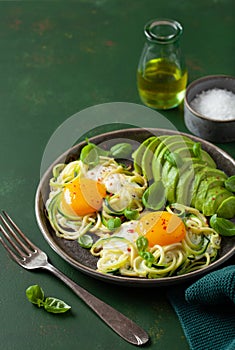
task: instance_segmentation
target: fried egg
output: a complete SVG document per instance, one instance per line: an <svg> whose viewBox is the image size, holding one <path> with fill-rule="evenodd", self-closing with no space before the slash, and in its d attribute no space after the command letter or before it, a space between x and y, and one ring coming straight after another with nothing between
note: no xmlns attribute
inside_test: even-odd
<svg viewBox="0 0 235 350"><path fill-rule="evenodd" d="M76 178L71 182L67 183L64 187L62 193L62 205L65 210L69 212L73 212L75 214L79 216L84 216L98 211L102 207L103 199L106 195L106 190L105 186L101 183L97 181L83 177Z"/></svg>
<svg viewBox="0 0 235 350"><path fill-rule="evenodd" d="M186 229L184 224L182 220L176 215L170 213L166 211L157 211L148 213L142 216L140 220L133 220L129 222L123 223L115 232L111 237L120 237L132 243L135 243L139 236L143 236L148 239L148 244L150 248L156 245L164 246L168 245L182 241L186 234ZM116 241L110 240L105 247L105 249L113 249L119 247L119 249L126 250L128 245L121 241Z"/></svg>
<svg viewBox="0 0 235 350"><path fill-rule="evenodd" d="M182 241L186 234L186 229L184 223L181 218L174 214L172 214L166 211L157 211L155 212L151 212L142 216L135 228L138 234L141 234L147 238L149 246L151 247L155 245L159 245L163 246L168 245Z"/></svg>
<svg viewBox="0 0 235 350"><path fill-rule="evenodd" d="M106 196L107 192L112 195L116 194L113 208L117 211L127 207L133 199L137 198L141 201L141 195L137 192L140 186L136 183L131 181L131 176L127 176L125 173L114 172L117 168L112 165L106 165L100 164L90 170L84 171L81 176L76 178L70 182L65 184L62 193L62 206L65 211L80 216L85 216L85 215L97 212L102 209L103 200Z"/></svg>

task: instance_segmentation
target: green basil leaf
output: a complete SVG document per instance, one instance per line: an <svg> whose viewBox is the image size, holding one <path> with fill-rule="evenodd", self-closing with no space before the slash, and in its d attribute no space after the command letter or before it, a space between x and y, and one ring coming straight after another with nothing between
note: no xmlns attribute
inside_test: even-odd
<svg viewBox="0 0 235 350"><path fill-rule="evenodd" d="M196 157L200 159L201 157L201 149L202 151L201 147L201 143L197 142L196 141L193 145L193 148L192 149L195 156Z"/></svg>
<svg viewBox="0 0 235 350"><path fill-rule="evenodd" d="M124 211L124 216L129 220L137 220L139 216L139 212L137 210L133 210L126 208Z"/></svg>
<svg viewBox="0 0 235 350"><path fill-rule="evenodd" d="M125 158L131 154L132 150L132 145L128 143L118 143L110 148L111 155L116 158Z"/></svg>
<svg viewBox="0 0 235 350"><path fill-rule="evenodd" d="M152 267L151 266L155 260L155 259L152 253L150 252L149 252L143 251L145 252L140 252L140 256L146 261L148 267Z"/></svg>
<svg viewBox="0 0 235 350"><path fill-rule="evenodd" d="M52 297L48 297L45 299L44 306L44 307L47 312L56 313L63 313L71 309L71 306L68 305L63 301L59 299Z"/></svg>
<svg viewBox="0 0 235 350"><path fill-rule="evenodd" d="M107 221L107 225L108 229L112 231L113 230L121 226L121 219L118 217L114 217L116 218L111 218Z"/></svg>
<svg viewBox="0 0 235 350"><path fill-rule="evenodd" d="M33 286L29 286L26 290L26 295L29 301L34 304L38 305L39 307L43 306L44 294L43 290L42 289L39 285L31 285Z"/></svg>
<svg viewBox="0 0 235 350"><path fill-rule="evenodd" d="M89 247L90 249L93 243L93 240L91 236L86 234L83 235L78 238L78 242L81 247L86 248L88 249Z"/></svg>
<svg viewBox="0 0 235 350"><path fill-rule="evenodd" d="M210 219L210 226L222 236L235 236L235 224L231 221L227 219L218 217L217 214L214 214Z"/></svg>
<svg viewBox="0 0 235 350"><path fill-rule="evenodd" d="M225 180L225 184L224 182L225 187L228 191L235 192L235 175L234 175L232 176L231 176Z"/></svg>
<svg viewBox="0 0 235 350"><path fill-rule="evenodd" d="M180 168L178 167L181 167L183 165L183 161L179 154L172 152L166 152L164 156L164 157L172 166Z"/></svg>
<svg viewBox="0 0 235 350"><path fill-rule="evenodd" d="M142 236L140 236L136 241L136 245L139 252L140 253L145 252L145 251L148 247L148 239L146 237Z"/></svg>
<svg viewBox="0 0 235 350"><path fill-rule="evenodd" d="M102 149L96 145L92 143L88 143L87 145L83 147L80 154L80 158L82 162L88 165L95 166L99 163L99 156L105 156L109 155L109 152Z"/></svg>
<svg viewBox="0 0 235 350"><path fill-rule="evenodd" d="M161 180L155 182L146 189L142 197L142 201L145 207L154 210L159 210L164 207L166 200L166 195L165 188Z"/></svg>

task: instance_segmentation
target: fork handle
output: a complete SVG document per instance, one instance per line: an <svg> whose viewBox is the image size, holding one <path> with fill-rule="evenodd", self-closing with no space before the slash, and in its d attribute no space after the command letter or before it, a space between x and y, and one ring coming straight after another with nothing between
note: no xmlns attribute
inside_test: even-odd
<svg viewBox="0 0 235 350"><path fill-rule="evenodd" d="M130 343L139 346L144 344L148 342L149 338L148 334L141 328L135 323L124 315L96 297L81 287L65 275L59 270L55 267L49 263L45 265L44 264L43 268L51 272L73 290L73 292L83 300L103 321L119 335L124 339Z"/></svg>

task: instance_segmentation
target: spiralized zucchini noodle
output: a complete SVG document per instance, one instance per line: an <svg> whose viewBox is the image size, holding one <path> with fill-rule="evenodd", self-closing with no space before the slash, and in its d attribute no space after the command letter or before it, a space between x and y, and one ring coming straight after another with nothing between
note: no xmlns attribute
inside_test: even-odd
<svg viewBox="0 0 235 350"><path fill-rule="evenodd" d="M46 205L49 221L57 236L69 240L78 240L87 233L93 233L97 241L90 247L90 253L98 258L97 271L104 274L110 273L125 276L129 276L152 279L184 274L206 267L216 259L221 243L221 236L208 225L206 217L196 209L178 203L170 204L164 210L180 217L185 227L186 232L181 241L164 245L156 244L150 245L147 238L136 229L139 221L147 212L143 202L144 193L149 189L146 177L136 172L132 168L119 163L112 157L100 155L92 165L79 159L66 164L58 164L53 169L53 176L50 181L50 192ZM82 215L75 211L66 209L65 200L65 189L76 181L86 178L105 186L105 194L102 198L102 204L99 209Z"/></svg>
<svg viewBox="0 0 235 350"><path fill-rule="evenodd" d="M180 242L164 246L156 245L150 248L146 252L150 254L140 255L135 241L131 241L119 236L118 232L107 238L101 238L91 247L91 252L94 256L98 256L99 260L97 266L100 273L115 273L124 276L132 276L150 278L158 278L167 277L184 274L203 268L207 266L216 259L220 247L221 239L219 234L214 230L208 226L206 218L196 209L176 203L166 208L169 212L174 213L176 209L180 211L180 215L184 215L183 221L186 227L186 237Z"/></svg>
<svg viewBox="0 0 235 350"><path fill-rule="evenodd" d="M130 171L123 165L117 163L113 158L100 156L98 165L90 169L89 165L85 164L80 160L74 161L67 164L59 164L54 167L53 172L53 176L50 182L50 191L49 198L46 203L46 207L50 222L57 236L65 239L74 240L88 232L95 232L97 236L101 236L112 231L104 224L116 213L121 214L127 208L138 213L143 210L143 205L141 200L143 193L147 186L147 183L144 177L134 172ZM100 211L82 216L77 215L64 210L62 198L63 194L63 188L74 180L85 177L101 181L105 184L107 191L107 195L104 199L102 207Z"/></svg>

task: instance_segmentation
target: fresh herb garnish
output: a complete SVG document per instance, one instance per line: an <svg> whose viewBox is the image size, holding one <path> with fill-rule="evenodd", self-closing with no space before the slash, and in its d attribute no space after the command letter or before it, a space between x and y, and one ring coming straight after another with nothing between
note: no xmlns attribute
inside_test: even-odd
<svg viewBox="0 0 235 350"><path fill-rule="evenodd" d="M132 210L128 208L126 208L123 213L126 218L126 219L131 220L137 220L139 218L139 214L138 210Z"/></svg>
<svg viewBox="0 0 235 350"><path fill-rule="evenodd" d="M125 158L131 154L132 150L132 145L128 143L118 143L110 148L110 154L115 158Z"/></svg>
<svg viewBox="0 0 235 350"><path fill-rule="evenodd" d="M227 219L223 218L217 216L217 214L214 214L210 219L210 226L222 236L235 236L235 224L231 221Z"/></svg>
<svg viewBox="0 0 235 350"><path fill-rule="evenodd" d="M116 218L111 218L107 220L107 226L110 231L111 231L121 226L121 222L122 223L120 218L118 217L114 217Z"/></svg>
<svg viewBox="0 0 235 350"><path fill-rule="evenodd" d="M233 175L226 179L224 183L225 187L228 191L235 192L235 175Z"/></svg>
<svg viewBox="0 0 235 350"><path fill-rule="evenodd" d="M148 240L146 237L142 236L141 236L136 240L136 244L138 251L139 255L145 260L148 267L151 267L155 260L154 255L150 252L146 251L148 247Z"/></svg>
<svg viewBox="0 0 235 350"><path fill-rule="evenodd" d="M63 313L72 308L63 301L59 299L53 297L49 297L45 298L43 289L38 285L31 285L33 286L29 286L26 290L26 296L28 300L32 303L37 305L39 307L43 307L47 312L54 313Z"/></svg>
<svg viewBox="0 0 235 350"><path fill-rule="evenodd" d="M89 247L90 249L93 243L93 240L91 236L86 234L83 235L78 238L78 242L81 247L89 249Z"/></svg>
<svg viewBox="0 0 235 350"><path fill-rule="evenodd" d="M154 210L159 210L164 207L166 200L166 195L165 188L161 180L159 180L150 185L145 191L142 197L142 200L145 207Z"/></svg>
<svg viewBox="0 0 235 350"><path fill-rule="evenodd" d="M130 155L132 151L132 147L131 144L127 143L119 143L111 147L109 151L107 151L101 148L95 144L88 141L87 145L82 148L80 156L81 161L86 164L90 166L96 166L99 162L99 157L102 156L108 157L109 156L116 158L125 158L129 155Z"/></svg>
<svg viewBox="0 0 235 350"><path fill-rule="evenodd" d="M201 153L202 149L201 147L201 143L197 142L193 144L193 149L192 147L193 153L195 156L196 157L200 159L201 159Z"/></svg>

